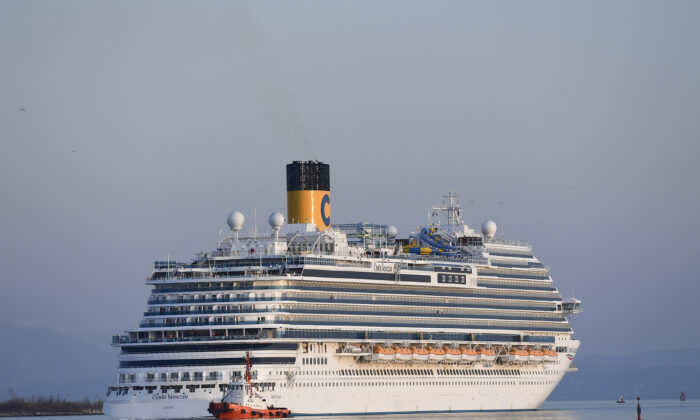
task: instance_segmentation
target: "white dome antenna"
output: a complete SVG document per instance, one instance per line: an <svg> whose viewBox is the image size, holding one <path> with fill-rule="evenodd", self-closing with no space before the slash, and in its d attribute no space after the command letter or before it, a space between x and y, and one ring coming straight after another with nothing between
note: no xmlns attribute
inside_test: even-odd
<svg viewBox="0 0 700 420"><path fill-rule="evenodd" d="M238 211L232 211L227 218L227 223L229 227L235 234L236 243L238 240L238 234L242 227L244 223L245 219L244 215Z"/></svg>
<svg viewBox="0 0 700 420"><path fill-rule="evenodd" d="M268 222L270 226L274 231L275 236L275 240L279 239L278 238L279 231L285 222L285 218L283 214L279 212L272 212L269 217Z"/></svg>
<svg viewBox="0 0 700 420"><path fill-rule="evenodd" d="M396 237L398 233L398 231L396 227L392 225L391 225L387 227L386 235L387 237L392 238Z"/></svg>
<svg viewBox="0 0 700 420"><path fill-rule="evenodd" d="M497 226L495 222L491 220L487 220L482 223L481 227L481 231L484 236L488 238L493 238L494 236L497 231Z"/></svg>

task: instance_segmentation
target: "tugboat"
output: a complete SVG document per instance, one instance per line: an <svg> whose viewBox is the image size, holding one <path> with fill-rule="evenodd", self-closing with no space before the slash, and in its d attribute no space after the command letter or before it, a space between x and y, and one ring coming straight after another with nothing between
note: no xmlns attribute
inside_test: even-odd
<svg viewBox="0 0 700 420"><path fill-rule="evenodd" d="M683 391L680 396L680 400L681 402L686 401L686 397Z"/></svg>
<svg viewBox="0 0 700 420"><path fill-rule="evenodd" d="M246 361L245 382L243 383L233 381L227 387L227 392L219 403L214 402L210 402L208 412L213 415L216 419L242 419L265 418L280 418L289 417L291 413L289 409L282 407L276 407L267 404L266 399L254 389L254 384L251 383L251 374L250 370L252 365L249 352L246 352Z"/></svg>
<svg viewBox="0 0 700 420"><path fill-rule="evenodd" d="M616 402L617 403L625 403L625 401L622 395L622 393Z"/></svg>

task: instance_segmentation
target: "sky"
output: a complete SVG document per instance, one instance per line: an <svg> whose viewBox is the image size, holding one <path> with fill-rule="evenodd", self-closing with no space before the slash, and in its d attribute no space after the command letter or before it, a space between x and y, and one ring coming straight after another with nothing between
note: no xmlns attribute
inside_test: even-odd
<svg viewBox="0 0 700 420"><path fill-rule="evenodd" d="M189 260L193 253L214 248L229 211L240 210L246 215L245 231L256 225L266 232L268 213L286 210L284 165L294 160L318 159L330 164L333 223L367 221L397 225L402 238L426 223L428 206L439 205L447 188L458 191L470 227L492 218L499 226L498 237L529 241L563 295L581 298L584 310L571 321L584 352L610 354L669 348L699 348L697 242L700 237L700 173L696 161L700 155L700 3L694 1L382 2L240 2L18 1L0 1L0 282L0 323L22 327L45 327L108 346L111 333L138 327L150 288L144 284L155 260Z"/></svg>

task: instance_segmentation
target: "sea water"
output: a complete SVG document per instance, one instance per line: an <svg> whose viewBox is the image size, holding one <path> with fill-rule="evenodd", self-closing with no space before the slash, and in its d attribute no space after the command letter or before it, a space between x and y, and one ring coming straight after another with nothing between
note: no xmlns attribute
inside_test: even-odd
<svg viewBox="0 0 700 420"><path fill-rule="evenodd" d="M636 419L636 401L632 401L622 404L618 404L614 401L558 401L545 403L539 410L514 412L491 412L407 414L397 414L364 416L360 415L350 416L333 416L293 417L301 419L350 419L354 420L365 419L369 420L422 419L439 419L448 420L471 419L506 420L599 420ZM676 400L649 400L641 402L642 412L642 418L646 420L700 420L700 399L690 399L684 402ZM46 416L41 418L47 420L109 420L108 416L101 415L97 416ZM7 417L3 419L27 419ZM212 417L204 418L211 420Z"/></svg>

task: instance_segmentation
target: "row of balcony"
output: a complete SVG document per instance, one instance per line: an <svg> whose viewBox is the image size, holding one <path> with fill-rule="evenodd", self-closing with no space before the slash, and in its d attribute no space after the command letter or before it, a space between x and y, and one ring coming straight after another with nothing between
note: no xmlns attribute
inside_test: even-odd
<svg viewBox="0 0 700 420"><path fill-rule="evenodd" d="M144 312L145 317L175 316L196 315L213 315L218 314L227 315L244 314L267 313L280 313L293 314L316 315L320 316L327 315L338 315L408 317L445 318L476 319L496 319L516 321L528 321L561 322L565 320L563 316L527 316L499 315L498 313L474 314L455 313L443 310L417 311L379 311L376 307L372 307L373 311L347 310L342 310L332 306L328 306L328 308L321 309L315 308L314 309L274 307L262 308L235 308L238 310L215 310L205 311L198 310L151 312Z"/></svg>

